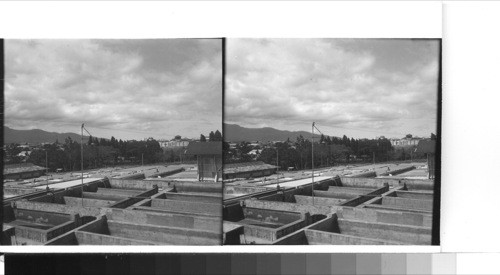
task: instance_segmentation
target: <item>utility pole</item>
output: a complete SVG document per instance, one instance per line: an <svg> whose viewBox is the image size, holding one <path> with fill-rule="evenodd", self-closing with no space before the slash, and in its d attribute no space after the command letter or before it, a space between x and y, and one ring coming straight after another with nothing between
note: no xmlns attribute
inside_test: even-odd
<svg viewBox="0 0 500 275"><path fill-rule="evenodd" d="M279 186L279 152L277 147L276 149L277 155L277 159L276 163L277 167L277 186Z"/></svg>
<svg viewBox="0 0 500 275"><path fill-rule="evenodd" d="M312 150L312 163L311 161L312 167L312 181L311 185L312 191L311 189L312 197L312 203L314 206L314 132L315 122L313 122L312 125L312 136L311 140Z"/></svg>
<svg viewBox="0 0 500 275"><path fill-rule="evenodd" d="M142 166L144 166L143 158L143 154L142 152L141 157Z"/></svg>
<svg viewBox="0 0 500 275"><path fill-rule="evenodd" d="M84 125L82 122L81 131L81 197L82 207L84 207L83 194L83 160L83 133Z"/></svg>
<svg viewBox="0 0 500 275"><path fill-rule="evenodd" d="M47 190L48 188L48 183L49 179L48 170L48 154L47 150L45 150L46 158L46 176L47 180L46 178Z"/></svg>

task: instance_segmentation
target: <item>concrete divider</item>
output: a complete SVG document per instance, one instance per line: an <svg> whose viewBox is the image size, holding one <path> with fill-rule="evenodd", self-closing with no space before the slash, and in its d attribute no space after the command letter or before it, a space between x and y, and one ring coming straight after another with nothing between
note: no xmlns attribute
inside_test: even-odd
<svg viewBox="0 0 500 275"><path fill-rule="evenodd" d="M82 198L68 197L64 197L64 199L65 205L70 206L76 206L80 207L84 206L95 207L108 207L116 203L115 201L110 201L106 200Z"/></svg>
<svg viewBox="0 0 500 275"><path fill-rule="evenodd" d="M222 232L217 233L206 231L160 226L137 224L133 224L129 223L112 221L108 220L107 223L111 237L112 236L127 238L135 240L148 241L161 244L184 245L220 245L222 241Z"/></svg>
<svg viewBox="0 0 500 275"><path fill-rule="evenodd" d="M164 209L172 211L176 211L190 213L199 213L208 214L216 216L222 216L222 204L202 203L184 201L180 201L165 199L151 199L151 207Z"/></svg>
<svg viewBox="0 0 500 275"><path fill-rule="evenodd" d="M363 188L345 187L333 186L329 186L328 190L326 191L339 194L358 195L365 195L376 190L375 188Z"/></svg>
<svg viewBox="0 0 500 275"><path fill-rule="evenodd" d="M145 211L121 209L112 209L108 215L108 220L141 224L156 225L160 226L175 227L193 229L204 230L212 232L220 233L222 229L222 224L220 218L193 216L179 214L163 213L145 212Z"/></svg>
<svg viewBox="0 0 500 275"><path fill-rule="evenodd" d="M222 196L218 196L210 195L210 193L207 193L207 195L194 194L186 193L182 193L167 192L165 195L166 199L172 200L187 201L195 202L210 203L222 204Z"/></svg>
<svg viewBox="0 0 500 275"><path fill-rule="evenodd" d="M356 194L348 193L339 193L335 192L325 191L314 190L314 196L317 197L333 198L338 199L348 199L346 200L352 199L360 195Z"/></svg>
<svg viewBox="0 0 500 275"><path fill-rule="evenodd" d="M338 219L338 225L342 235L350 235L367 238L392 241L393 242L398 242L410 244L425 245L431 245L431 236L432 232L430 228L392 224L374 223L359 221L340 219Z"/></svg>
<svg viewBox="0 0 500 275"><path fill-rule="evenodd" d="M137 240L126 238L93 233L88 232L76 231L75 234L76 242L80 245L135 245L139 246L148 245L158 245L158 243L145 241L141 240Z"/></svg>
<svg viewBox="0 0 500 275"><path fill-rule="evenodd" d="M403 191L394 191L393 193L395 197L404 198L414 199L427 200L433 200L434 196L433 192L421 192ZM387 196L392 196L390 195L389 195Z"/></svg>
<svg viewBox="0 0 500 275"><path fill-rule="evenodd" d="M432 209L433 205L432 200L426 200L412 199L395 197L385 196L382 198L382 202L381 204L385 206L396 206L402 208L408 209L412 209L428 211L432 211Z"/></svg>
<svg viewBox="0 0 500 275"><path fill-rule="evenodd" d="M405 167L403 168L390 171L380 174L380 176L385 176L401 174L415 169L417 168L414 166L408 166L410 167Z"/></svg>
<svg viewBox="0 0 500 275"><path fill-rule="evenodd" d="M328 214L332 212L335 212L336 208L335 206L330 206L327 204L323 204L318 201L315 206L310 203L304 203L302 204L298 202L297 203L279 202L258 200L254 199L249 200L245 200L244 202L247 207L256 208L276 210L280 211L303 212L307 212L311 214Z"/></svg>
<svg viewBox="0 0 500 275"><path fill-rule="evenodd" d="M83 198L94 199L101 200L116 201L120 201L130 197L130 196L115 194L100 194L93 192L83 192Z"/></svg>
<svg viewBox="0 0 500 275"><path fill-rule="evenodd" d="M355 174L347 175L344 177L353 178L366 178L375 177L377 176L376 172L372 171L368 171L370 172L364 172Z"/></svg>
<svg viewBox="0 0 500 275"><path fill-rule="evenodd" d="M305 230L304 232L307 244L312 245L404 245L404 243L395 242L387 240L383 240L373 239L363 237L347 235L336 233L328 232L313 230Z"/></svg>
<svg viewBox="0 0 500 275"><path fill-rule="evenodd" d="M130 197L136 196L141 193L144 193L140 190L129 190L125 189L109 188L98 188L100 189L96 190L96 194L107 195L116 195Z"/></svg>
<svg viewBox="0 0 500 275"><path fill-rule="evenodd" d="M406 225L426 227L431 228L432 226L432 215L428 214L414 213L391 211L377 210L373 209L345 207L338 210L337 215L341 218L352 220L356 220L369 222Z"/></svg>
<svg viewBox="0 0 500 275"><path fill-rule="evenodd" d="M128 179L110 179L110 184L112 188L137 189L151 189L155 185L163 189L169 189L175 187L177 192L198 192L217 193L222 194L222 183L204 182L193 182L171 181L167 181L163 179L134 180Z"/></svg>
<svg viewBox="0 0 500 275"><path fill-rule="evenodd" d="M97 216L103 214L108 210L98 207L87 207L71 206L62 204L46 203L41 202L21 201L17 201L16 204L17 208L18 208L50 212L64 213L71 214L78 214L81 216Z"/></svg>
<svg viewBox="0 0 500 275"><path fill-rule="evenodd" d="M258 220L259 221L277 223L282 224L286 224L294 222L303 218L303 214L299 212L283 211L268 209L256 208L248 207L244 207L243 212L246 219Z"/></svg>
<svg viewBox="0 0 500 275"><path fill-rule="evenodd" d="M295 195L296 204L304 205L308 206L311 205L313 209L314 208L319 207L327 207L330 209L335 209L338 207L333 207L339 205L348 200L344 199L332 198L324 197L314 197L314 206L313 203L313 197L309 196Z"/></svg>

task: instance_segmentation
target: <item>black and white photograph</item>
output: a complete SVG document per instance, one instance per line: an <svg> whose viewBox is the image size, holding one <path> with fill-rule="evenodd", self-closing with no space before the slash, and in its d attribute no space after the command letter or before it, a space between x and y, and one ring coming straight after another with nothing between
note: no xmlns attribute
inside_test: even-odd
<svg viewBox="0 0 500 275"><path fill-rule="evenodd" d="M30 245L220 245L222 241L222 99L223 92L222 57L222 39L5 39L4 44L5 72L3 144L3 227L2 244L15 246Z"/></svg>
<svg viewBox="0 0 500 275"><path fill-rule="evenodd" d="M439 140L440 49L441 39L229 39L226 46L226 81L224 113L224 168L223 172L224 192L224 244L233 245L255 244L260 245L440 245L435 231L439 228L439 209L434 209L435 202L440 198L436 188L439 182L436 146Z"/></svg>

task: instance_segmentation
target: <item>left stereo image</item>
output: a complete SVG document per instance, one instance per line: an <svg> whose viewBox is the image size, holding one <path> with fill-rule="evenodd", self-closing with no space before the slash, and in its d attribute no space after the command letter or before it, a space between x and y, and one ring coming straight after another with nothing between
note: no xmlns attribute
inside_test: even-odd
<svg viewBox="0 0 500 275"><path fill-rule="evenodd" d="M24 40L4 40L4 144L2 245L222 245L222 155L223 39L168 39Z"/></svg>

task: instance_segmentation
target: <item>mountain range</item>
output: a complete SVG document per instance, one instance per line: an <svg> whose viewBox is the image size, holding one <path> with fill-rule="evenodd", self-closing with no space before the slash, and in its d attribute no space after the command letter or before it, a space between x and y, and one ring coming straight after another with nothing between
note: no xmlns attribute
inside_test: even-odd
<svg viewBox="0 0 500 275"><path fill-rule="evenodd" d="M269 127L257 128L247 128L234 124L224 124L224 140L229 142L254 141L268 142L269 141L283 141L289 139L294 142L298 136L302 135L306 139L311 139L311 132L303 131L294 131L280 130L273 128ZM320 137L320 135L315 134L315 139Z"/></svg>
<svg viewBox="0 0 500 275"><path fill-rule="evenodd" d="M42 130L38 129L24 130L18 130L14 129L4 126L3 130L4 134L4 144L16 143L23 144L27 143L34 144L49 142L51 143L57 140L61 143L64 143L66 138L70 137L74 141L80 142L81 138L79 134L69 132L65 133L49 132ZM87 142L88 136L83 137L84 142Z"/></svg>

